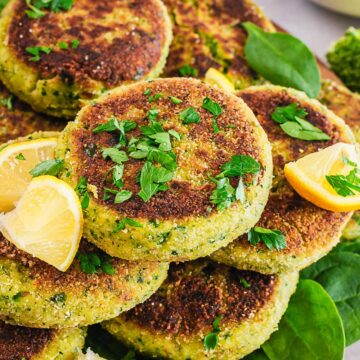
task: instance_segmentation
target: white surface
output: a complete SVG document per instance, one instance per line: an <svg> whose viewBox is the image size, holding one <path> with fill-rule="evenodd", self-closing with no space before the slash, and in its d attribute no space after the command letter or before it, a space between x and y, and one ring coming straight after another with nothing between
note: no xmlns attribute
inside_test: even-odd
<svg viewBox="0 0 360 360"><path fill-rule="evenodd" d="M311 0L314 2L327 8L347 15L360 17L360 0Z"/></svg>
<svg viewBox="0 0 360 360"><path fill-rule="evenodd" d="M360 28L360 19L338 14L317 6L308 0L255 0L263 9L267 15L284 28L304 41L310 46L318 56L325 60L325 55L331 44L341 36L348 27L352 26ZM345 359L348 360L360 360L360 342L347 349Z"/></svg>

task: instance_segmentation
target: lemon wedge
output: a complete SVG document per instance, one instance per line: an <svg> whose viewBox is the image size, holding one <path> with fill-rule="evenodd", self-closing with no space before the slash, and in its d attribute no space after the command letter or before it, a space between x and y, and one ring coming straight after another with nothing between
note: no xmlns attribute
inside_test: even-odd
<svg viewBox="0 0 360 360"><path fill-rule="evenodd" d="M62 271L66 271L71 264L77 252L82 233L83 225L83 216L80 201L74 190L66 183L52 176L45 175L33 179L20 199L15 209L7 213L0 216L0 229L4 236L18 248L38 258Z"/></svg>
<svg viewBox="0 0 360 360"><path fill-rule="evenodd" d="M352 188L345 189L349 194L344 195L339 194L339 189L342 190L342 187L346 187L346 183L340 181L340 187L337 191L330 183L328 177L348 176L350 172L356 168L360 168L359 154L355 145L343 143L338 143L320 151L310 154L294 162L286 164L284 170L286 178L290 184L299 195L321 208L336 212L351 211L360 209L360 193Z"/></svg>
<svg viewBox="0 0 360 360"><path fill-rule="evenodd" d="M57 144L57 138L44 138L42 139L32 140L14 143L4 147L0 152L0 211L6 212L12 210L19 199L26 189L32 178L29 172L40 162L54 158L54 150Z"/></svg>
<svg viewBox="0 0 360 360"><path fill-rule="evenodd" d="M218 87L218 88L228 92L234 92L235 88L232 82L223 74L219 71L213 68L209 68L205 75L205 76L204 80L209 84Z"/></svg>

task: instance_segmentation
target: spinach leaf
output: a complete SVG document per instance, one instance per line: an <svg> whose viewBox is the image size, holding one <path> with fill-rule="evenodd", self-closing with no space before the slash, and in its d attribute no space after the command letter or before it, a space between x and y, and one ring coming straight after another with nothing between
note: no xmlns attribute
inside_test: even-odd
<svg viewBox="0 0 360 360"><path fill-rule="evenodd" d="M269 360L269 359L266 355L262 349L259 349L245 357L244 360Z"/></svg>
<svg viewBox="0 0 360 360"><path fill-rule="evenodd" d="M336 252L328 255L301 272L301 277L305 279L313 279L322 285L332 298L336 305L342 318L345 330L346 340L346 344L349 345L360 339L360 279L359 275L360 263L360 255L348 252Z"/></svg>
<svg viewBox="0 0 360 360"><path fill-rule="evenodd" d="M258 73L266 79L275 84L290 87L304 91L310 97L315 98L318 94L320 90L320 72L315 57L306 45L298 39L290 35L281 33L269 33L265 32L251 22L245 22L243 25L249 35L248 39L245 46L245 53L246 59L252 68Z"/></svg>
<svg viewBox="0 0 360 360"><path fill-rule="evenodd" d="M261 346L269 360L283 360L287 359L296 360L342 360L344 351L345 339L341 319L335 305L332 300L321 285L311 280L301 280L298 285L297 291L291 298L288 308L279 325L279 330L273 334L269 340Z"/></svg>
<svg viewBox="0 0 360 360"><path fill-rule="evenodd" d="M345 241L341 242L334 248L332 252L334 253L343 252L349 252L353 253L358 254L360 255L360 238L358 238L352 241Z"/></svg>

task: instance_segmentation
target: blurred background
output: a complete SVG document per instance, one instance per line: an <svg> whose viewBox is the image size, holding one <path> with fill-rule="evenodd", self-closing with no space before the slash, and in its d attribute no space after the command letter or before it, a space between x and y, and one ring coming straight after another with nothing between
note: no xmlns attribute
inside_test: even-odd
<svg viewBox="0 0 360 360"><path fill-rule="evenodd" d="M326 54L332 43L341 37L349 26L360 28L360 18L350 16L331 11L315 4L309 0L255 0L264 10L266 14L275 22L281 25L284 29L303 40L318 56L321 60L326 61ZM360 14L360 0L317 0L314 2L319 2L326 3L334 7L338 6L344 10L353 11L353 15ZM360 342L347 349L346 353L345 360L360 360Z"/></svg>

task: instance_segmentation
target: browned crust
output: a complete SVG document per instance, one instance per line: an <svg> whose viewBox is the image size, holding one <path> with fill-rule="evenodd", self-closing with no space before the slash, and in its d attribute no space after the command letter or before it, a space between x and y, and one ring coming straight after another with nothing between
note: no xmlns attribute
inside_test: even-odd
<svg viewBox="0 0 360 360"><path fill-rule="evenodd" d="M171 264L169 277L156 293L145 302L137 306L124 315L126 319L135 323L139 326L152 332L179 335L188 335L195 334L205 329L210 329L214 320L218 315L222 317L221 323L238 323L250 318L270 300L278 281L274 275L264 275L249 271L242 271L222 265L217 264L207 260L199 260L189 263ZM251 286L249 288L244 287L242 278Z"/></svg>
<svg viewBox="0 0 360 360"><path fill-rule="evenodd" d="M1 144L13 139L24 136L37 131L60 131L65 127L66 123L58 119L36 113L26 104L22 102L17 98L13 96L12 102L13 106L13 110L7 108L6 106L0 105L0 144ZM0 82L0 99L7 99L12 95Z"/></svg>
<svg viewBox="0 0 360 360"><path fill-rule="evenodd" d="M115 164L102 158L101 149L114 146L118 143L118 133L105 133L95 134L91 131L101 123L106 122L111 116L135 121L139 127L128 134L128 138L140 136L140 126L149 124L146 114L152 108L157 108L160 112L158 118L162 123L165 130L173 129L178 130L182 125L183 136L192 141L203 144L212 143L216 149L215 153L202 150L200 156L207 174L216 174L220 172L220 166L230 159L232 155L240 154L249 155L262 162L261 145L255 135L253 125L249 122L248 113L243 103L236 102L236 98L227 95L198 81L187 79L174 78L138 84L129 88L120 95L114 94L83 112L80 116L81 128L73 130L70 136L70 147L77 159L76 175L87 177L89 184L97 186L98 192L98 199L93 199L99 204L115 210L125 216L153 219L183 218L194 215L208 215L209 207L211 208L210 195L215 186L209 179L202 185L196 187L188 181L178 181L174 180L169 183L169 190L159 193L146 203L136 195L129 200L121 204L113 204L113 200L103 201L103 188L113 186L105 183L106 175ZM125 163L124 188L131 191L135 194L139 193L140 187L136 180L136 175L142 167L145 162L136 160L131 160ZM223 113L218 119L219 127L225 131L215 135L211 123L212 115L201 107L202 101L207 95L223 107ZM191 106L195 107L200 114L202 121L198 124L191 124L184 127L178 117L179 112ZM144 93L145 89L151 89L153 94L162 93L164 97L155 103L150 103ZM183 100L182 105L174 105L168 98L169 94ZM96 152L91 156L86 149L87 144L95 144ZM178 158L178 167L189 166L180 154ZM226 131L232 131L231 136L226 136ZM234 177L234 185L239 180ZM175 145L173 151L178 152ZM230 130L229 125L234 126Z"/></svg>
<svg viewBox="0 0 360 360"><path fill-rule="evenodd" d="M24 327L8 325L1 321L0 322L0 360L29 360L34 356L40 354L43 350L53 339L56 336L57 330L40 329L26 328Z"/></svg>
<svg viewBox="0 0 360 360"><path fill-rule="evenodd" d="M76 82L86 85L86 81L91 79L103 82L108 87L113 87L121 84L125 81L137 80L147 75L160 60L167 40L166 22L158 1L150 0L134 0L130 1L118 0L104 0L98 3L86 0L76 0L71 10L67 12L61 11L57 13L47 11L45 16L35 20L30 18L25 14L26 4L24 0L16 0L15 15L12 20L9 29L9 45L16 53L19 59L38 71L41 78L48 79L57 76L70 85ZM146 19L150 27L146 31L132 21L117 18L105 21L106 16L110 16L114 10L123 9L130 12L133 16L142 19ZM25 48L35 46L50 46L54 50L48 55L42 54L40 62L32 62ZM69 43L75 39L79 40L79 46L75 49L60 50L57 44L61 41ZM114 35L117 30L117 35L109 41L104 38L105 35Z"/></svg>
<svg viewBox="0 0 360 360"><path fill-rule="evenodd" d="M296 160L308 154L329 146L340 141L349 142L342 129L328 118L326 114L318 110L308 102L304 102L286 90L277 89L246 90L240 91L238 94L254 112L266 132L273 147L274 176L273 187L268 203L257 226L281 230L286 236L287 248L282 250L282 253L292 255L302 254L306 251L312 251L327 248L329 243L340 236L340 231L349 217L349 213L336 213L321 209L302 198L293 190L284 177L283 170L285 163ZM292 103L297 103L308 112L307 120L330 136L332 140L326 141L305 141L289 137L271 117L276 107L288 105ZM243 246L250 246L246 236L242 236L238 241ZM260 249L267 250L266 246L261 243L256 246Z"/></svg>
<svg viewBox="0 0 360 360"><path fill-rule="evenodd" d="M174 40L170 48L170 52L164 72L164 76L178 76L180 67L189 63L199 71L199 76L203 77L210 67L221 69L233 76L248 79L256 78L256 74L250 69L245 60L243 49L247 36L245 31L240 24L247 21L252 22L263 28L267 29L271 26L266 18L262 16L258 9L252 2L245 0L213 0L186 2L179 0L164 0L173 21ZM218 53L217 57L210 51L207 36L211 37L218 42Z"/></svg>
<svg viewBox="0 0 360 360"><path fill-rule="evenodd" d="M141 268L136 262L130 262L116 258L111 258L107 256L100 250L86 241L82 240L77 254L96 254L102 258L106 257L115 269L115 275L108 275L100 271L94 274L86 274L80 268L80 262L78 258L75 259L70 267L66 272L62 272L25 252L18 249L0 234L0 259L7 259L15 261L24 267L24 271L28 272L30 278L34 281L34 285L37 289L54 290L74 291L78 294L84 290L91 291L102 289L105 291L118 291L125 294L123 290L123 284L119 284L118 279L123 279L136 273L141 272L141 269L148 271L154 270L158 267L158 263L143 263ZM127 292L127 296L131 295Z"/></svg>

